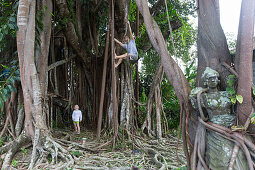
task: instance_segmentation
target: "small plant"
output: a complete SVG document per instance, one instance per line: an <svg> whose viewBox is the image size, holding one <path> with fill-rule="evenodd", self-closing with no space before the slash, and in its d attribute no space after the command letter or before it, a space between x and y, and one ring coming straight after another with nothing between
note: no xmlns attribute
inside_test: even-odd
<svg viewBox="0 0 255 170"><path fill-rule="evenodd" d="M254 124L255 124L255 113L253 113L251 119L251 123Z"/></svg>
<svg viewBox="0 0 255 170"><path fill-rule="evenodd" d="M52 157L49 157L48 160L50 164L52 161Z"/></svg>
<svg viewBox="0 0 255 170"><path fill-rule="evenodd" d="M3 146L3 142L0 138L0 147L2 147Z"/></svg>
<svg viewBox="0 0 255 170"><path fill-rule="evenodd" d="M77 157L80 157L82 154L78 151L72 151L72 154Z"/></svg>
<svg viewBox="0 0 255 170"><path fill-rule="evenodd" d="M226 89L226 91L228 91L231 96L230 99L233 104L235 104L237 100L240 104L243 102L243 97L240 95L236 95L236 90L235 92L234 83L235 79L234 75L229 75L228 78L228 82L227 80L228 86Z"/></svg>
<svg viewBox="0 0 255 170"><path fill-rule="evenodd" d="M27 153L27 149L23 148L21 148L22 152L22 154L24 157Z"/></svg>
<svg viewBox="0 0 255 170"><path fill-rule="evenodd" d="M18 161L14 159L12 161L12 166L16 168L17 168Z"/></svg>

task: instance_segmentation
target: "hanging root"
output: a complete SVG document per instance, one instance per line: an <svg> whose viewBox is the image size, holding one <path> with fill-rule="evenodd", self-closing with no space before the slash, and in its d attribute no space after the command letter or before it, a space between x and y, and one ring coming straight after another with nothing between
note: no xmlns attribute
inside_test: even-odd
<svg viewBox="0 0 255 170"><path fill-rule="evenodd" d="M233 148L230 161L229 165L228 170L232 170L236 159L240 148L239 147L236 143L234 147L235 148Z"/></svg>

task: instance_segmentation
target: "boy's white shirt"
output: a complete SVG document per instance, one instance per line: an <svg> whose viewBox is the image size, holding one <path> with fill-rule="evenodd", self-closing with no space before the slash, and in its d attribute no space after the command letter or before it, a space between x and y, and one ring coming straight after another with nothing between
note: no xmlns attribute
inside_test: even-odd
<svg viewBox="0 0 255 170"><path fill-rule="evenodd" d="M76 122L78 122L82 121L82 112L79 110L74 110L72 116L72 120Z"/></svg>

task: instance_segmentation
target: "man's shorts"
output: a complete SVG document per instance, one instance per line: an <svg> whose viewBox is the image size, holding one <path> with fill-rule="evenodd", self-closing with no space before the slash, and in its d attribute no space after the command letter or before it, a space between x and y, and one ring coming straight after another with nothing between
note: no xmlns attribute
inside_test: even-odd
<svg viewBox="0 0 255 170"><path fill-rule="evenodd" d="M138 59L138 55L136 54L130 54L129 52L128 56L130 57L130 61L137 61Z"/></svg>
<svg viewBox="0 0 255 170"><path fill-rule="evenodd" d="M79 121L73 121L73 123L77 123L78 125Z"/></svg>

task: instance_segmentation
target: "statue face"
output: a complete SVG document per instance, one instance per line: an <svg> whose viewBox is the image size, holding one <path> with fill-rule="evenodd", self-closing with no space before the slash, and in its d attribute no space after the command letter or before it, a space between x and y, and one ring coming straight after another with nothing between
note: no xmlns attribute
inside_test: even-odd
<svg viewBox="0 0 255 170"><path fill-rule="evenodd" d="M208 80L208 87L211 88L216 88L218 84L219 81L217 76L211 76L213 77L209 77Z"/></svg>

